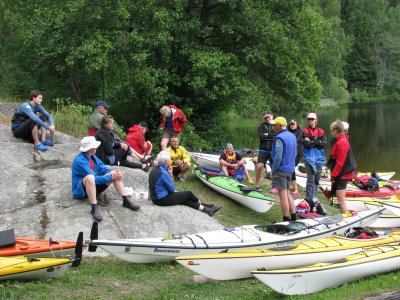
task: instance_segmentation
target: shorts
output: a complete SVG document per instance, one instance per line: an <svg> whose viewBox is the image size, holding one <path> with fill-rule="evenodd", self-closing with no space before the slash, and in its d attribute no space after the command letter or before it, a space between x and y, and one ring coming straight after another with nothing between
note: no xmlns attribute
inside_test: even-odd
<svg viewBox="0 0 400 300"><path fill-rule="evenodd" d="M180 137L180 133L178 132L173 131L166 129L165 129L162 136L162 139L164 139L164 138L169 140L169 139L173 137L177 137L179 139Z"/></svg>
<svg viewBox="0 0 400 300"><path fill-rule="evenodd" d="M33 143L34 142L32 134L32 130L37 124L29 118L27 120L23 122L20 126L17 127L12 130L14 137L23 139L29 141ZM40 115L39 117L43 122L47 121L47 119L44 115ZM38 124L38 128L42 128Z"/></svg>
<svg viewBox="0 0 400 300"><path fill-rule="evenodd" d="M261 150L258 154L258 158L257 163L261 163L265 166L267 161L270 161L271 157L271 153L269 152L261 152Z"/></svg>
<svg viewBox="0 0 400 300"><path fill-rule="evenodd" d="M335 179L335 180L332 184L331 190L343 190L347 188L347 182L351 181L351 179L343 179L337 178L339 179Z"/></svg>
<svg viewBox="0 0 400 300"><path fill-rule="evenodd" d="M177 176L181 171L180 167L173 167L172 170L172 174L175 176Z"/></svg>
<svg viewBox="0 0 400 300"><path fill-rule="evenodd" d="M291 181L292 173L276 172L272 174L272 188L274 188L280 190L289 190L291 185Z"/></svg>
<svg viewBox="0 0 400 300"><path fill-rule="evenodd" d="M98 195L105 191L109 186L110 185L104 184L100 185L96 185L96 195ZM85 197L83 198L87 198L88 196L86 192L86 189L83 183L83 182L81 183L85 194Z"/></svg>

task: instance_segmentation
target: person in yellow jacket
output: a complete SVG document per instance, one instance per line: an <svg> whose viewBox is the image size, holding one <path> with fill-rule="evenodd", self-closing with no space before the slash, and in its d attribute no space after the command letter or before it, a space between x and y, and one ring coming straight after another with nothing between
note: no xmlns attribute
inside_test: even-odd
<svg viewBox="0 0 400 300"><path fill-rule="evenodd" d="M168 150L171 156L172 166L172 174L173 178L176 178L183 182L186 181L186 177L185 173L190 169L191 165L190 161L191 159L189 154L185 148L179 145L180 141L178 137L172 137L170 140L170 147L168 147Z"/></svg>

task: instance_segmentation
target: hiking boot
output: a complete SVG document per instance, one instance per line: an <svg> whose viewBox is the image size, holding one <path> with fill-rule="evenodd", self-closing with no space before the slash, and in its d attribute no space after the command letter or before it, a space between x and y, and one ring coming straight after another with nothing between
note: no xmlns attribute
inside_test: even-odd
<svg viewBox="0 0 400 300"><path fill-rule="evenodd" d="M43 144L41 145L50 146L54 146L54 144L52 140L47 140L47 139L41 143Z"/></svg>
<svg viewBox="0 0 400 300"><path fill-rule="evenodd" d="M222 204L221 206L217 206L211 207L204 206L203 211L204 212L206 213L211 217L219 210L222 208Z"/></svg>
<svg viewBox="0 0 400 300"><path fill-rule="evenodd" d="M34 146L35 149L40 151L44 151L48 150L48 147L42 144L37 144L39 145Z"/></svg>
<svg viewBox="0 0 400 300"><path fill-rule="evenodd" d="M259 192L263 192L262 188L260 187L255 187L256 191Z"/></svg>
<svg viewBox="0 0 400 300"><path fill-rule="evenodd" d="M132 210L139 210L140 208L140 206L139 205L134 203L132 199L128 196L124 196L126 197L123 197L123 202L122 206L126 208L128 208Z"/></svg>
<svg viewBox="0 0 400 300"><path fill-rule="evenodd" d="M314 205L316 209L317 214L324 216L327 214L326 210L323 205L319 200L318 198L314 197L313 199Z"/></svg>
<svg viewBox="0 0 400 300"><path fill-rule="evenodd" d="M156 157L156 155L153 155L147 158L143 158L142 160L142 163L145 164L152 163Z"/></svg>
<svg viewBox="0 0 400 300"><path fill-rule="evenodd" d="M100 210L98 206L99 205L95 205L93 206L92 207L91 214L95 221L100 222L102 220L102 216L100 212Z"/></svg>
<svg viewBox="0 0 400 300"><path fill-rule="evenodd" d="M219 207L216 205L212 204L202 203L202 205L206 207L212 208ZM221 206L222 208L222 205Z"/></svg>

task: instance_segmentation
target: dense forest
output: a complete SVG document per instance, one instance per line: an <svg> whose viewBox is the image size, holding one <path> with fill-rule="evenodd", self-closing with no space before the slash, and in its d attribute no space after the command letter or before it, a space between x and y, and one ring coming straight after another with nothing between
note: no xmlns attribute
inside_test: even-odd
<svg viewBox="0 0 400 300"><path fill-rule="evenodd" d="M112 112L125 127L132 121L146 120L155 127L158 120L158 109L165 104L176 104L189 116L191 128L204 137L216 131L218 120L228 110L243 118L258 116L266 108L277 112L290 111L309 111L318 108L321 98L333 98L338 103L352 101L395 100L400 98L400 0L299 0L293 1L271 0L100 0L47 1L41 0L0 1L0 96L25 99L32 89L43 90L49 105L57 99L68 99L81 104L92 105L100 98L112 103Z"/></svg>

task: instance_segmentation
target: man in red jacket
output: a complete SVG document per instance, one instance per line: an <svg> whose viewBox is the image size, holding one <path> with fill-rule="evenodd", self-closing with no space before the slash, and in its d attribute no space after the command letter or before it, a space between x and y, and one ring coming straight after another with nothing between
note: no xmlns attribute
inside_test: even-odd
<svg viewBox="0 0 400 300"><path fill-rule="evenodd" d="M178 109L175 105L169 105L167 106L163 106L160 110L161 118L162 120L159 128L164 130L161 142L161 146L162 150L167 150L167 146L169 141L171 137L176 137L180 138L180 133L182 132L187 121L186 117L182 110Z"/></svg>
<svg viewBox="0 0 400 300"><path fill-rule="evenodd" d="M133 151L131 155L140 161L143 161L149 158L145 156L150 156L152 149L152 144L148 139L146 142L145 135L148 130L148 126L146 122L143 121L138 124L134 124L133 126L128 129L128 133L126 137L126 141Z"/></svg>
<svg viewBox="0 0 400 300"><path fill-rule="evenodd" d="M346 213L348 210L345 198L347 182L352 180L355 174L353 173L358 169L351 149L349 140L345 133L345 126L339 119L330 125L330 129L335 140L334 146L333 144L330 157L331 177L332 184L331 191L332 195L336 195L339 205L341 213Z"/></svg>

